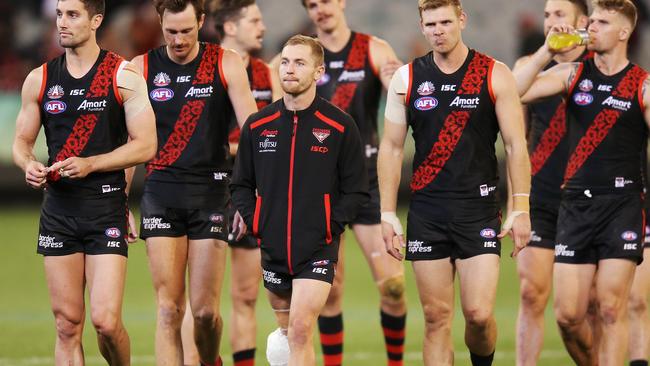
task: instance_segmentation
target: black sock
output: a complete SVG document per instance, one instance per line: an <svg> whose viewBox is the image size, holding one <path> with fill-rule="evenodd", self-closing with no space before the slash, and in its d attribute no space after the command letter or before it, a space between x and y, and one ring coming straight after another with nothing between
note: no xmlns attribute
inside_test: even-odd
<svg viewBox="0 0 650 366"><path fill-rule="evenodd" d="M480 356L470 352L471 362L473 366L491 366L493 361L494 356L494 352L487 356Z"/></svg>
<svg viewBox="0 0 650 366"><path fill-rule="evenodd" d="M234 366L253 366L254 364L255 354L256 348L249 349L243 350L233 353L233 362Z"/></svg>
<svg viewBox="0 0 650 366"><path fill-rule="evenodd" d="M632 366L648 366L648 361L646 360L632 360L629 365Z"/></svg>
<svg viewBox="0 0 650 366"><path fill-rule="evenodd" d="M325 366L337 366L342 364L343 354L343 338L344 338L342 314L330 317L320 316L318 319L318 323Z"/></svg>
<svg viewBox="0 0 650 366"><path fill-rule="evenodd" d="M403 365L403 359L405 335L406 318L406 314L399 316L393 316L381 311L380 314L381 323L384 335L387 352L388 362L388 366L399 366Z"/></svg>

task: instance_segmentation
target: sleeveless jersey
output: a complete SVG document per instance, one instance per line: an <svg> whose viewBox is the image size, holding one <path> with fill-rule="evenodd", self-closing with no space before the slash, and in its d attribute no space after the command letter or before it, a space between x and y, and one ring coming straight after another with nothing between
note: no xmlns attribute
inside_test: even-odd
<svg viewBox="0 0 650 366"><path fill-rule="evenodd" d="M148 52L143 60L150 100L156 116L158 144L158 151L154 159L146 164L146 177L145 192L154 195L158 201L167 207L186 208L201 208L210 204L211 199L227 195L229 146L228 141L228 125L234 113L227 91L227 87L221 63L224 50L216 44L201 43L199 52L196 58L188 64L180 65L170 59L164 46Z"/></svg>
<svg viewBox="0 0 650 366"><path fill-rule="evenodd" d="M631 63L617 74L609 76L602 74L597 68L593 59L589 59L580 64L575 80L569 92L568 111L575 120L569 125L568 132L570 153L564 178L564 189L569 192L582 192L588 196L595 194L641 192L643 188L642 167L642 154L647 137L647 129L644 119L642 103L642 86L648 74L645 70Z"/></svg>
<svg viewBox="0 0 650 366"><path fill-rule="evenodd" d="M252 93L256 103L258 111L270 104L273 98L272 91L271 74L270 69L260 58L250 57L247 69L247 74ZM238 143L240 136L240 129L234 114L229 127L229 143Z"/></svg>
<svg viewBox="0 0 650 366"><path fill-rule="evenodd" d="M563 96L558 95L527 105L530 129L528 139L528 143L531 166L531 200L537 202L546 202L558 206L561 196L561 187L568 157L567 123L566 102ZM585 51L576 61L581 61L588 58L593 57L592 53ZM552 60L543 70L547 70L558 64Z"/></svg>
<svg viewBox="0 0 650 366"><path fill-rule="evenodd" d="M365 34L352 32L350 39L343 49L337 53L324 49L324 55L326 71L322 78L317 82L317 93L344 111L352 116L359 129L364 146L366 158L372 160L367 162L369 170L376 171L376 161L379 142L377 120L379 104L382 90L382 85L377 71L373 67L370 56L369 49L371 36Z"/></svg>
<svg viewBox="0 0 650 366"><path fill-rule="evenodd" d="M409 81L406 98L409 123L415 143L415 153L413 163L413 177L410 185L413 193L411 209L425 210L427 214L435 220L454 221L472 220L478 218L494 217L498 212L498 203L496 195L498 176L495 144L499 130L490 78L495 60L471 49L465 62L457 71L451 74L445 74L436 66L431 52L408 65Z"/></svg>
<svg viewBox="0 0 650 366"><path fill-rule="evenodd" d="M116 76L124 61L121 57L111 52L101 50L96 62L87 74L77 79L70 75L66 66L66 58L65 53L43 65L43 78L39 99L41 121L44 127L48 150L48 165L73 157L88 157L110 152L126 143L128 137L122 101L117 88ZM57 171L49 172L44 205L51 212L72 216L98 216L124 209L126 205L126 196L124 191L126 184L123 170L108 172L95 172L82 179L72 179L61 177Z"/></svg>

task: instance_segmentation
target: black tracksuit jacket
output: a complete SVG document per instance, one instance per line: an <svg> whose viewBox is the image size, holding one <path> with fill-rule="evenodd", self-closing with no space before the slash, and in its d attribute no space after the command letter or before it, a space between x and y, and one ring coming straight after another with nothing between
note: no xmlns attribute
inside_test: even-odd
<svg viewBox="0 0 650 366"><path fill-rule="evenodd" d="M336 262L338 251L338 237L344 230L345 225L355 217L358 210L369 198L365 163L359 130L351 117L321 97L317 97L308 108L297 112L287 110L282 99L251 115L242 129L231 185L233 203L243 217L250 231L258 238L262 251L262 264L265 269L293 275L300 272L315 256Z"/></svg>

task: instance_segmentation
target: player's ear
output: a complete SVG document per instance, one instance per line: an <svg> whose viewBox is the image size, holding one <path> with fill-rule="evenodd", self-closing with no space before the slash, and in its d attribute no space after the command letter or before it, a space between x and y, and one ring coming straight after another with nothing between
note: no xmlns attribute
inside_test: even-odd
<svg viewBox="0 0 650 366"><path fill-rule="evenodd" d="M576 29L586 29L588 26L589 20L588 16L584 15L579 15L577 20L576 23Z"/></svg>
<svg viewBox="0 0 650 366"><path fill-rule="evenodd" d="M467 14L464 10L462 10L459 16L459 21L461 29L463 29L465 28L468 15Z"/></svg>
<svg viewBox="0 0 650 366"><path fill-rule="evenodd" d="M201 14L201 15L198 20L198 28L201 29L204 23L205 19L205 13Z"/></svg>
<svg viewBox="0 0 650 366"><path fill-rule="evenodd" d="M92 17L91 18L91 28L94 32L95 31L100 27L104 17L102 14L96 14Z"/></svg>

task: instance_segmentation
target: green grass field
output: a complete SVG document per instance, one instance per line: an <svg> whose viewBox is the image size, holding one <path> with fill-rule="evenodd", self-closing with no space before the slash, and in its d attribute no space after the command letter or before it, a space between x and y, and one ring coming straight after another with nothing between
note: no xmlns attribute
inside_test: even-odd
<svg viewBox="0 0 650 366"><path fill-rule="evenodd" d="M50 311L41 257L35 253L38 222L38 209L0 209L0 227L2 231L0 270L0 365L52 365L55 335L53 317ZM366 365L385 365L385 354L379 321L378 296L364 260L350 234L346 250L346 294L344 303L345 335L345 364L349 366ZM154 296L146 259L144 245L141 241L131 246L124 307L125 324L130 334L134 365L153 365L155 316ZM506 254L502 259L501 277L497 296L496 313L499 333L495 365L514 365L515 325L518 302L517 279L514 262ZM408 287L407 292L409 307L405 365L421 365L421 347L423 332L422 316L410 265L406 263ZM539 365L565 365L573 364L564 350L549 308L547 314L545 344ZM274 318L262 292L257 308L258 324L258 365L263 365L266 335L274 329ZM463 326L462 315L457 304L453 331L457 365L469 365L469 357L463 342ZM92 326L87 320L84 335L84 346L88 365L105 364L98 351ZM228 331L227 315L230 311L228 278L226 279L222 312L225 318L224 332ZM221 346L226 365L231 365L230 350L226 336ZM511 242L505 241L503 253L510 253Z"/></svg>

